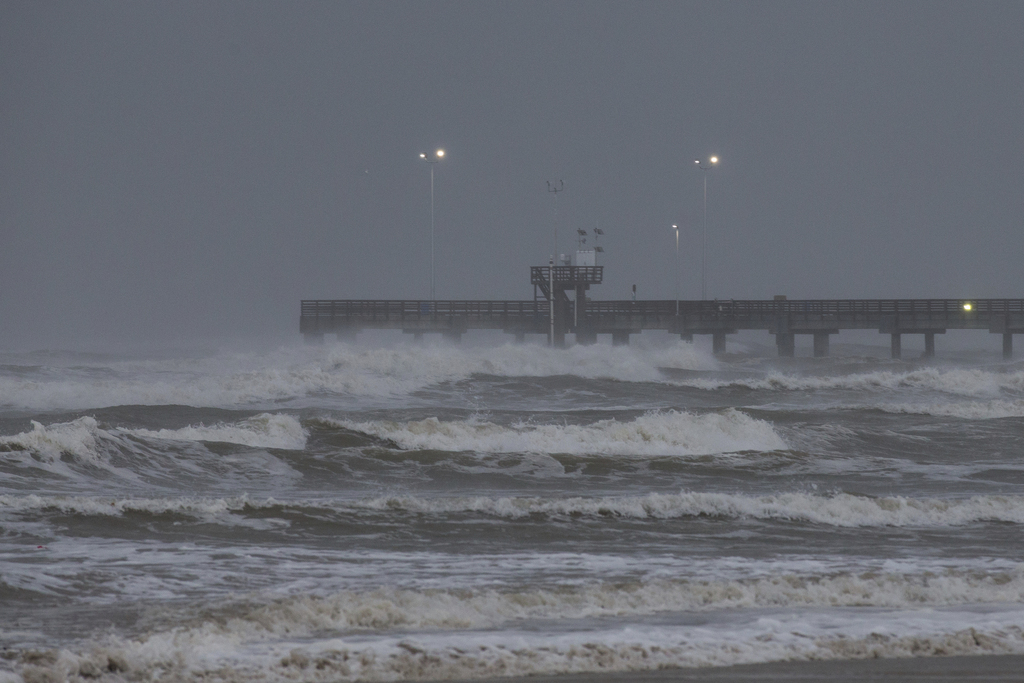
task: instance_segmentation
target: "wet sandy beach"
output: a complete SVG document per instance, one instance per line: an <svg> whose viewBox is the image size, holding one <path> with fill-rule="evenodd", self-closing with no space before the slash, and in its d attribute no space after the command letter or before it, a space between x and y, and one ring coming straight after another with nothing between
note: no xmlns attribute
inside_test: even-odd
<svg viewBox="0 0 1024 683"><path fill-rule="evenodd" d="M774 683L813 681L828 681L836 683L896 683L904 681L1024 681L1024 655L1003 655L999 656L966 656L855 660L786 662L726 667L691 669L668 669L645 672L621 672L601 674L596 673L499 679L489 679L492 683L497 680L537 683L684 683L748 683L755 681Z"/></svg>

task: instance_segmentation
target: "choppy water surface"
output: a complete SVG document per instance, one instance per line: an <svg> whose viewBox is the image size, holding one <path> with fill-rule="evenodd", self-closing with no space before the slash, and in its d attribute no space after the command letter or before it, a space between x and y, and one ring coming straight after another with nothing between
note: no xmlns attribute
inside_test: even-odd
<svg viewBox="0 0 1024 683"><path fill-rule="evenodd" d="M0 680L405 680L728 664L786 659L1024 652L1024 365L984 355L926 364L847 356L787 361L741 355L718 360L682 343L663 346L545 348L536 346L293 347L263 354L191 354L145 359L59 353L0 356Z"/></svg>

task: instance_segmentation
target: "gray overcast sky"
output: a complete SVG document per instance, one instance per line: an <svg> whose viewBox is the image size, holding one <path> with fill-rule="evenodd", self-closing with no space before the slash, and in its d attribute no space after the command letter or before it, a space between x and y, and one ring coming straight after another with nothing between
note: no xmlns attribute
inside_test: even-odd
<svg viewBox="0 0 1024 683"><path fill-rule="evenodd" d="M682 224L682 298L699 298L702 178L692 159L716 152L723 160L709 179L708 289L711 297L1024 297L1021 262L1024 246L1024 2L276 2L2 2L0 14L0 343L4 347L70 347L85 341L296 334L301 298L426 298L429 293L429 171L417 154L443 146L449 154L436 168L438 298L531 298L527 266L544 263L552 250L553 203L544 181L564 180L567 190L558 197L562 252L576 227L605 229L606 279L594 298L625 298L634 282L642 299L674 297L674 221Z"/></svg>

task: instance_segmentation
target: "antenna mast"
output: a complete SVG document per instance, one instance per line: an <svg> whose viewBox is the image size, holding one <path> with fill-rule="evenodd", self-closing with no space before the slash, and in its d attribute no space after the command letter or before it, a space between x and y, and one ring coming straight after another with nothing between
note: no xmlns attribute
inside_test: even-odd
<svg viewBox="0 0 1024 683"><path fill-rule="evenodd" d="M557 186L550 181L547 181L547 189L549 193L553 193L555 198L554 221L554 254L553 258L558 259L558 250L557 246L558 240L558 214L557 210L558 206L557 197L560 192L564 191L564 182L559 179Z"/></svg>

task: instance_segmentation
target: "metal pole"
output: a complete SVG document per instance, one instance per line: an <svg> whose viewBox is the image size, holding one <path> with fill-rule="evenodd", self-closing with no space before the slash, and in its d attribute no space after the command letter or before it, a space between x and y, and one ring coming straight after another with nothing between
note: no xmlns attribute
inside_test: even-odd
<svg viewBox="0 0 1024 683"><path fill-rule="evenodd" d="M679 230L678 225L672 225L675 230L676 244L675 278L675 294L676 304L675 311L677 317L679 314L679 240Z"/></svg>
<svg viewBox="0 0 1024 683"><path fill-rule="evenodd" d="M554 295L553 283L554 261L554 255L549 260L549 319L550 323L549 338L549 346L554 346L555 322Z"/></svg>
<svg viewBox="0 0 1024 683"><path fill-rule="evenodd" d="M435 293L435 265L434 261L435 255L435 241L434 237L435 233L434 204L434 164L431 162L430 169L431 195L431 282L430 293L432 302L436 300Z"/></svg>
<svg viewBox="0 0 1024 683"><path fill-rule="evenodd" d="M555 198L554 221L554 240L553 242L554 254L553 258L557 259L558 257L557 241L558 231L558 218L557 207L558 209L557 197L559 192L564 191L564 182L560 180L557 186L552 184L550 181L547 181L548 191L550 193L554 193Z"/></svg>
<svg viewBox="0 0 1024 683"><path fill-rule="evenodd" d="M707 236L707 169L703 169L704 181L704 212L703 227L702 250L702 300L707 301L706 276L706 258Z"/></svg>
<svg viewBox="0 0 1024 683"><path fill-rule="evenodd" d="M421 153L419 157L430 165L430 274L430 299L432 303L436 300L435 279L435 204L434 181L434 165L446 155L443 149L438 149L431 158L425 153Z"/></svg>
<svg viewBox="0 0 1024 683"><path fill-rule="evenodd" d="M695 162L704 174L704 213L703 224L702 247L702 285L701 292L702 300L707 300L706 274L707 223L707 172L713 168L718 163L719 159L717 156L712 156L707 159L707 165L700 159L696 159Z"/></svg>
<svg viewBox="0 0 1024 683"><path fill-rule="evenodd" d="M554 256L553 258L557 259L558 257L557 241L558 227L558 214L557 210L558 206L557 199L557 189L555 192L554 224L553 237L553 250Z"/></svg>

